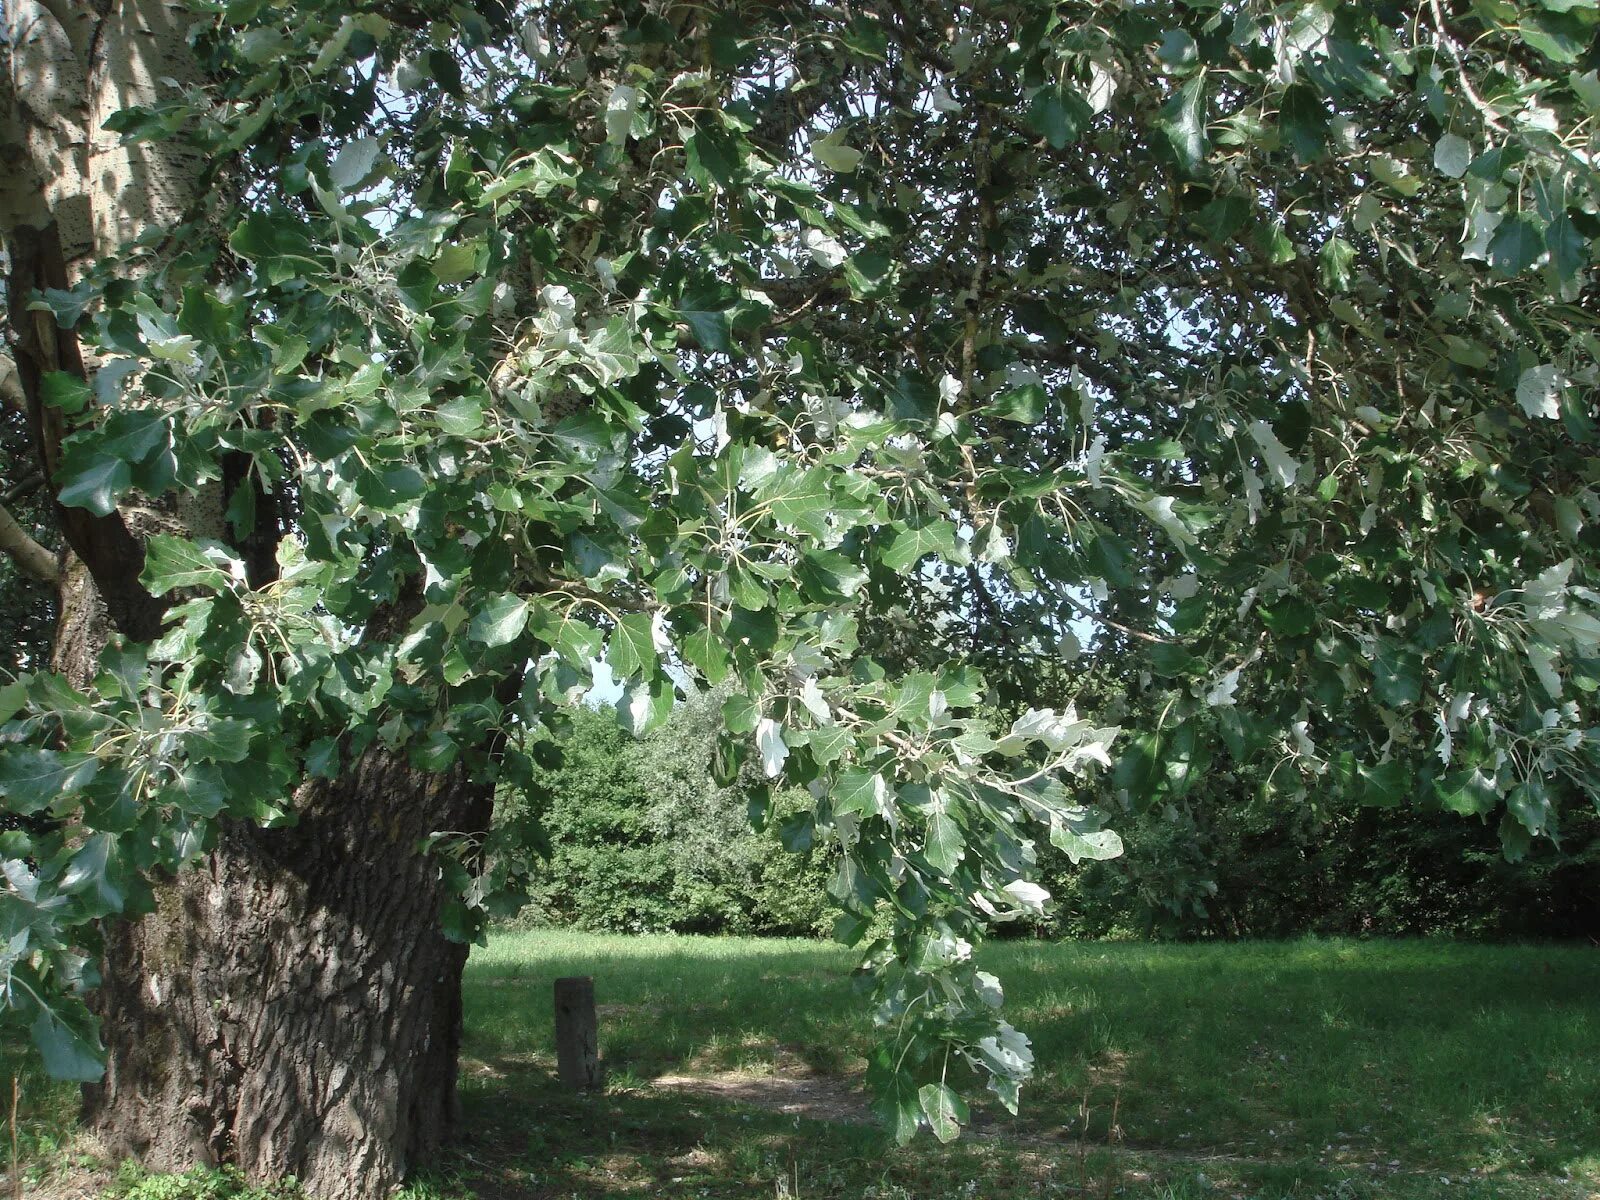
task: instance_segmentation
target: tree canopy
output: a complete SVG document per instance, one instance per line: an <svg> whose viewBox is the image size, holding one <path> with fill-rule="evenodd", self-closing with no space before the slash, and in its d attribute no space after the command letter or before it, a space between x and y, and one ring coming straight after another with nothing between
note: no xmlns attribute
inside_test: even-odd
<svg viewBox="0 0 1600 1200"><path fill-rule="evenodd" d="M955 1137L975 1078L1014 1110L1033 1055L972 953L988 924L1044 908L1034 846L1045 839L1077 861L1119 853L1096 796L1176 794L1221 760L1256 764L1266 794L1328 803L1429 806L1496 822L1508 857L1559 834L1562 810L1594 802L1600 602L1596 585L1596 167L1600 11L1592 0L1429 0L1421 5L1238 2L883 5L194 0L188 31L202 70L104 122L133 146L178 147L201 183L185 217L100 260L76 285L13 298L13 310L69 330L92 368L44 373L39 402L66 433L51 485L70 521L119 521L139 539L142 569L95 576L119 632L91 686L35 669L0 688L0 784L11 812L52 816L47 829L6 832L0 987L54 1070L81 1079L99 1071L81 991L94 983L91 922L149 906L148 878L206 853L223 822L293 823L295 788L383 745L418 766L517 785L602 658L625 689L615 712L636 735L658 726L690 679L730 689L716 756L725 780L749 761L812 796L783 838L835 847L836 938L858 944L881 1038L870 1073L893 1129ZM515 845L439 830L433 847L460 888L441 918L465 940L533 868ZM160 519L226 487L226 512L211 524Z"/></svg>

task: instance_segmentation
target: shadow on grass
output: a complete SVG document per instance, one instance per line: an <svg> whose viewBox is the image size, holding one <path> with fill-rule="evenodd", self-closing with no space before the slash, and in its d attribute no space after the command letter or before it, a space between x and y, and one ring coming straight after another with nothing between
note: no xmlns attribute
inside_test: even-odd
<svg viewBox="0 0 1600 1200"><path fill-rule="evenodd" d="M472 1135L449 1156L447 1169L422 1178L407 1189L415 1200L473 1196L485 1200L666 1196L703 1197L985 1197L991 1200L1080 1193L1088 1171L1099 1181L1117 1169L1115 1155L1094 1147L1080 1160L987 1142L899 1151L877 1126L812 1120L712 1098L630 1088L585 1095L561 1090L546 1067L526 1062L501 1060L483 1064L493 1078L480 1077L463 1088L464 1125Z"/></svg>
<svg viewBox="0 0 1600 1200"><path fill-rule="evenodd" d="M1107 1138L1114 1098L1128 1143L1154 1151L1388 1168L1396 1162L1419 1171L1542 1174L1600 1180L1600 952L1562 947L1479 947L1442 943L1299 942L1285 944L1182 946L1009 943L988 948L984 963L1006 982L1009 1018L1032 1036L1041 1068L1017 1131L1033 1138L1057 1138L1083 1127L1078 1105L1090 1098L1089 1140ZM667 1073L853 1073L871 1040L864 1001L851 986L849 953L824 944L601 937L531 934L468 966L469 1052L491 1061L535 1061L550 1056L549 982L562 974L593 974L602 1010L601 1048L614 1078L646 1080ZM651 1095L645 1110L681 1103Z"/></svg>

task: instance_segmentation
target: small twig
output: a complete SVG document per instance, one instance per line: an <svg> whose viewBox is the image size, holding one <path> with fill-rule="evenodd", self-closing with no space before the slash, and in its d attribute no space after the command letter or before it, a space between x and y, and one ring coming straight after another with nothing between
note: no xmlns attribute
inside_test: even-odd
<svg viewBox="0 0 1600 1200"><path fill-rule="evenodd" d="M1124 625L1100 613L1091 606L1078 600L1068 593L1061 593L1062 598L1084 615L1126 635L1152 643L1162 645L1173 644L1172 639L1164 638L1154 634Z"/></svg>
<svg viewBox="0 0 1600 1200"><path fill-rule="evenodd" d="M13 1073L12 1084L12 1095L10 1115L10 1133L11 1137L10 1170L13 1200L22 1200L22 1180L19 1164L20 1160L18 1130L18 1112L20 1096L19 1077Z"/></svg>

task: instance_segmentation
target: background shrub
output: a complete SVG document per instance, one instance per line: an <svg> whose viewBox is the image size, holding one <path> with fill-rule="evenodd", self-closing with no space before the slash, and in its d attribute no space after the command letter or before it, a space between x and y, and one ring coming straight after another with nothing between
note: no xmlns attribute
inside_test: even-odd
<svg viewBox="0 0 1600 1200"><path fill-rule="evenodd" d="M775 831L783 816L804 807L809 798L794 791L774 793L763 831L752 829L749 810L757 779L747 773L725 788L712 780L716 696L697 696L680 705L662 728L638 742L619 729L610 711L580 710L562 744L562 764L538 770L532 798L502 797L499 820L535 817L549 842L550 858L535 867L531 902L515 922L613 931L801 935L825 933L833 920L824 891L829 869L821 852L798 856L784 850Z"/></svg>
<svg viewBox="0 0 1600 1200"><path fill-rule="evenodd" d="M1600 816L1569 812L1559 847L1542 841L1522 863L1506 862L1495 826L1447 812L1364 808L1330 796L1295 801L1263 793L1259 780L1220 761L1181 796L1137 806L1105 776L1100 797L1127 849L1120 859L1075 866L1041 840L1040 872L1057 901L1046 919L999 928L1000 935L1115 938L1279 938L1303 934L1377 936L1448 935L1475 939L1600 937ZM550 845L550 858L535 868L532 901L514 923L629 932L826 935L835 915L824 892L832 865L823 849L803 856L785 852L775 831L784 817L808 806L809 798L797 789L773 794L763 830L750 826L750 802L762 781L748 770L726 788L715 784L711 768L720 696L688 699L661 730L637 742L618 727L610 711L580 710L562 742L561 764L537 771L534 799L503 797L499 819L537 818Z"/></svg>

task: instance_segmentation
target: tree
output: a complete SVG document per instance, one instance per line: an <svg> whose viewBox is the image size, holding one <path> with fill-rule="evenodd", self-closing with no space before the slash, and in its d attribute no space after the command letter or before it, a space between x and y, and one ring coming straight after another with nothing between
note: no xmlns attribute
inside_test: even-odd
<svg viewBox="0 0 1600 1200"><path fill-rule="evenodd" d="M377 1195L444 1135L453 1073L460 951L489 905L527 870L487 829L491 789L528 782L534 747L604 658L626 689L617 716L643 734L670 711L679 668L731 689L717 756L724 779L750 758L815 798L793 835L835 848L836 937L861 947L883 1033L870 1073L895 1133L956 1136L976 1081L1013 1109L1032 1055L971 953L988 922L1042 909L1035 838L1082 860L1118 852L1091 801L1116 749L1111 786L1143 794L1177 786L1220 750L1265 768L1272 788L1493 817L1513 857L1594 793L1594 436L1595 6L1541 3L869 6L394 2L8 3L6 242L19 373L64 545L56 663L6 687L0 781L13 811L50 813L48 832L7 834L6 998L59 1071L97 1074L85 955L105 924L99 1124L160 1162L231 1156L253 1174L294 1173L327 1197ZM1013 707L1082 650L1081 699L1124 691L1129 737L1101 716L1026 707L1007 729L986 719L983 666Z"/></svg>

